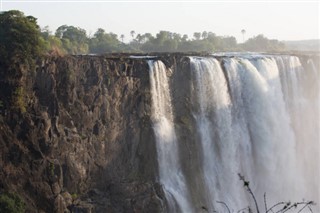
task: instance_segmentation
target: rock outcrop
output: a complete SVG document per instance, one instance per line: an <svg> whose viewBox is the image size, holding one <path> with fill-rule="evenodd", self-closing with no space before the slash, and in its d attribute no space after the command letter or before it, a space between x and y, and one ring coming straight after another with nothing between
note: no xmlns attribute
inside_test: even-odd
<svg viewBox="0 0 320 213"><path fill-rule="evenodd" d="M50 57L39 61L35 71L29 70L18 70L21 74L16 78L20 83L19 88L23 88L23 93L19 95L19 99L26 108L26 112L3 106L6 99L14 99L19 94L12 92L6 94L6 91L15 91L17 88L3 88L15 84L10 84L2 80L1 92L0 141L1 156L0 161L0 189L2 193L7 191L19 195L26 204L27 212L157 212L163 208L163 193L160 185L156 182L157 171L156 152L152 127L150 120L150 100L148 64L145 59L122 56L67 56L63 57Z"/></svg>

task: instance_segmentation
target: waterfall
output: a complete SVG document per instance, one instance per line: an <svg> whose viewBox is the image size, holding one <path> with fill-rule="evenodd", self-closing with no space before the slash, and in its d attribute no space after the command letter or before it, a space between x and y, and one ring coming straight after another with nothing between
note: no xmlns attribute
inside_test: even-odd
<svg viewBox="0 0 320 213"><path fill-rule="evenodd" d="M192 129L189 133L197 137L182 137L187 141L179 141L174 126L181 125L178 129L184 128L183 124L175 123L175 100L171 101L170 85L167 78L165 66L159 61L150 63L150 76L153 108L152 119L157 142L160 181L164 187L171 212L226 212L226 207L220 203L225 202L231 210L236 212L249 205L253 207L253 201L238 177L238 173L244 175L250 182L250 187L255 195L261 210L265 209L264 192L269 206L281 201L294 201L314 200L318 205L314 210L319 211L319 172L319 163L320 93L319 89L320 85L319 72L311 59L302 61L296 56L239 55L235 57L190 57L190 80L188 76L189 97L180 100L191 100L185 104L189 111L192 124L187 127ZM182 172L188 164L179 162L179 156L188 155L178 148L181 143L194 143L192 152L196 152L199 159L188 159L201 168L197 170L200 174L192 174L193 169L186 173ZM194 183L199 183L200 190L189 190L195 187ZM181 79L173 79L172 84ZM206 196L199 196L194 193L200 193Z"/></svg>
<svg viewBox="0 0 320 213"><path fill-rule="evenodd" d="M224 164L220 162L234 162L235 150L235 144L231 142L233 138L231 133L232 131L231 103L226 80L219 63L216 59L191 58L193 84L193 96L196 97L194 101L195 108L193 113L196 119L197 131L200 137L201 151L203 154L203 160L202 160L204 180L208 190L207 192L207 196L211 202L207 203L209 211L214 211L214 200L219 201L231 202L235 180L238 174L233 170L237 166L235 164L227 163ZM227 179L224 177L230 177L232 181Z"/></svg>
<svg viewBox="0 0 320 213"><path fill-rule="evenodd" d="M305 198L318 202L318 208L320 203L319 186L320 171L319 164L319 145L320 139L319 134L320 124L320 94L319 87L320 85L319 72L314 65L311 59L308 60L304 68L302 65L298 57L287 56L285 57L277 57L277 62L280 68L282 75L283 89L285 96L286 107L290 115L292 128L295 133L296 145L295 153L300 174L304 176L305 178L301 180L301 186L307 186L304 190ZM299 192L303 192L301 188Z"/></svg>
<svg viewBox="0 0 320 213"><path fill-rule="evenodd" d="M153 128L155 133L159 167L160 183L163 185L169 207L170 212L190 212L191 210L185 179L182 172L179 160L179 156L178 143L175 132L173 120L173 114L171 105L171 101L169 85L167 77L167 70L164 64L160 61L149 61L150 73L150 78L152 101L152 116Z"/></svg>

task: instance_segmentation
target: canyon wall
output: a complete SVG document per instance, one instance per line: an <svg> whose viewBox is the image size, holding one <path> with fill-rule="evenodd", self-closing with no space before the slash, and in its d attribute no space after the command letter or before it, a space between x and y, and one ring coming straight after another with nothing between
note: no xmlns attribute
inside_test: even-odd
<svg viewBox="0 0 320 213"><path fill-rule="evenodd" d="M98 212L123 212L144 210L151 212L161 208L162 196L161 188L155 181L157 174L157 162L153 131L150 122L150 105L149 68L146 60L126 57L90 56L67 56L63 57L50 57L38 61L35 71L21 68L15 80L19 81L19 87L10 89L5 79L1 83L1 100L14 99L7 91L14 91L21 87L23 92L18 94L13 92L12 96L17 96L27 110L23 113L19 108L11 110L7 107L1 107L0 128L0 145L1 149L0 168L0 190L17 194L25 201L29 212L63 212L67 209L74 211L79 210L87 211L91 209Z"/></svg>

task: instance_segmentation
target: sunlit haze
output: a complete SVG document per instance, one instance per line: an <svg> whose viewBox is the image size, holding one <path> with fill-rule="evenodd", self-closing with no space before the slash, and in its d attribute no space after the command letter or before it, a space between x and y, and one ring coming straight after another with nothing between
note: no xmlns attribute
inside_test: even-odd
<svg viewBox="0 0 320 213"><path fill-rule="evenodd" d="M86 30L89 35L93 35L97 28L102 28L109 32L126 35L126 40L130 39L130 31L133 30L137 33L145 33L149 32L154 35L161 30L165 30L182 34L187 34L192 37L193 32L210 31L222 36L226 35L236 37L238 42L242 42L243 38L241 32L242 28L246 30L245 39L260 34L262 34L271 39L286 40L292 40L315 39L319 38L319 1L283 1L279 2L273 1L198 1L155 1L144 2L138 1L122 1L118 2L114 1L63 1L10 1L6 0L2 2L2 11L15 9L23 11L27 15L31 15L37 18L41 28L48 25L53 32L60 26L64 24L80 27Z"/></svg>

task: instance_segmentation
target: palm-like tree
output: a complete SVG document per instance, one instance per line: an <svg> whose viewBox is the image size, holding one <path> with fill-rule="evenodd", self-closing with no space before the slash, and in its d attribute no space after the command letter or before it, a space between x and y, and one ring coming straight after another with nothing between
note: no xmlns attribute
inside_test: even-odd
<svg viewBox="0 0 320 213"><path fill-rule="evenodd" d="M246 32L246 30L244 29L242 29L241 32L243 36L243 42L244 44L245 37L244 36Z"/></svg>
<svg viewBox="0 0 320 213"><path fill-rule="evenodd" d="M133 29L130 33L132 37L132 39L134 39L135 33L135 31Z"/></svg>
<svg viewBox="0 0 320 213"><path fill-rule="evenodd" d="M124 34L121 34L120 39L121 37L122 43L123 43L125 35L124 37Z"/></svg>

